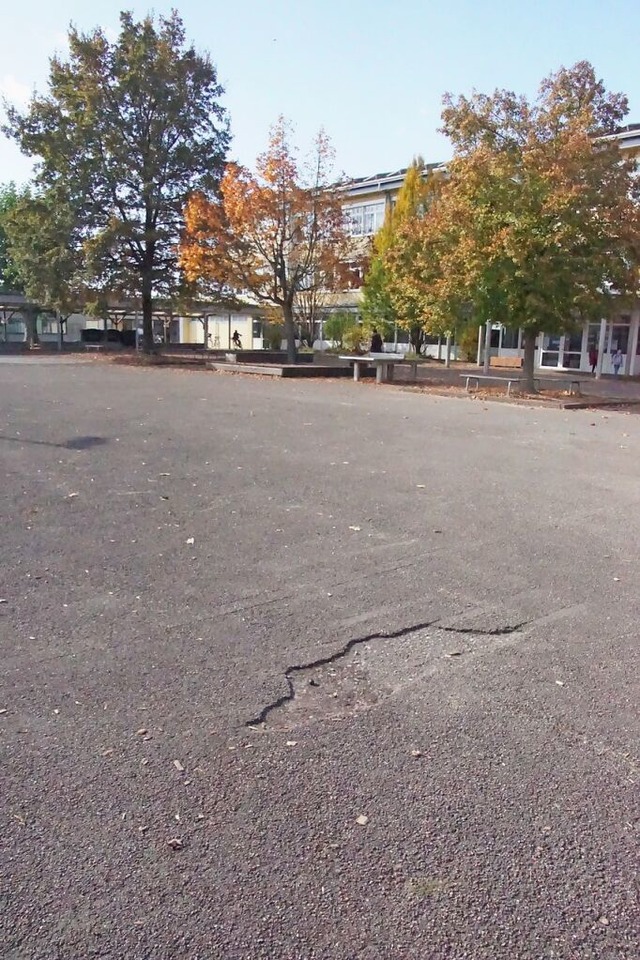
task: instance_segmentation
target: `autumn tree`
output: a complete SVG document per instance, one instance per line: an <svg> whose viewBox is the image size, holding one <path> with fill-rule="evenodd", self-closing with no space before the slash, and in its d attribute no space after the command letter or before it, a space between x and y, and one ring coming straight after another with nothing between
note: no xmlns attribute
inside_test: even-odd
<svg viewBox="0 0 640 960"><path fill-rule="evenodd" d="M333 151L326 135L320 131L315 141L313 152L306 164L300 164L291 141L291 129L281 117L271 131L268 149L257 160L255 174L234 162L227 166L220 188L221 202L213 201L199 192L194 193L185 209L186 228L181 248L181 265L189 279L208 278L239 292L247 293L264 303L276 306L282 313L289 363L296 360L295 331L296 302L313 291L331 285L344 255L345 238L340 195L332 177Z"/></svg>
<svg viewBox="0 0 640 960"><path fill-rule="evenodd" d="M69 60L51 59L47 94L34 96L24 114L11 107L5 131L16 140L24 153L36 159L35 188L37 194L55 194L66 211L75 211L68 242L81 261L83 274L96 294L114 291L141 304L144 349L153 349L153 301L156 296L170 297L180 279L177 257L184 203L195 190L207 197L215 193L222 173L229 137L225 111L219 102L223 91L209 57L187 45L182 21L175 11L168 16L135 21L129 12L121 13L119 38L111 43L101 28L84 35L72 27L69 32Z"/></svg>
<svg viewBox="0 0 640 960"><path fill-rule="evenodd" d="M384 223L374 238L371 261L363 285L362 313L365 320L374 325L381 327L395 323L408 330L410 341L416 353L420 353L424 343L426 327L419 298L413 295L410 285L404 282L398 283L391 269L391 254L399 234L414 221L423 217L430 203L435 186L435 175L427 170L422 157L416 157L408 169L394 205L387 208Z"/></svg>
<svg viewBox="0 0 640 960"><path fill-rule="evenodd" d="M624 296L635 294L640 248L639 189L632 162L621 155L615 134L627 113L626 97L607 92L588 63L582 62L547 77L533 103L508 91L498 91L491 96L445 97L444 128L455 148L446 181L426 216L406 226L396 250L396 270L413 296L420 298L425 317L440 318L468 309L477 324L490 320L524 331L524 386L532 392L536 335L543 331L560 332L585 319L605 317Z"/></svg>

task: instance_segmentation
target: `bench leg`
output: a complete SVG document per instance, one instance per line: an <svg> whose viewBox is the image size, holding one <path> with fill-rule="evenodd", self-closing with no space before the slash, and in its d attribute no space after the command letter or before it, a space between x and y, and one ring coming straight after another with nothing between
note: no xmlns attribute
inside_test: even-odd
<svg viewBox="0 0 640 960"><path fill-rule="evenodd" d="M384 379L388 382L392 382L394 378L394 364L393 363L386 365L385 363L385 368Z"/></svg>
<svg viewBox="0 0 640 960"><path fill-rule="evenodd" d="M384 376L384 364L376 364L376 381L378 384L383 382Z"/></svg>
<svg viewBox="0 0 640 960"><path fill-rule="evenodd" d="M355 361L354 363L354 367L353 378L355 382L359 382L360 378L360 366L359 362Z"/></svg>

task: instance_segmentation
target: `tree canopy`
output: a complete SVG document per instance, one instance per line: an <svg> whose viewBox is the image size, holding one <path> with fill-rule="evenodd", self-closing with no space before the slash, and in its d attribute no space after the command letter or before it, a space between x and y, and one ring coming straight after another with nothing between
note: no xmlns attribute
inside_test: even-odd
<svg viewBox="0 0 640 960"><path fill-rule="evenodd" d="M399 234L408 228L412 221L424 216L435 188L433 174L426 171L423 159L417 156L408 168L394 207L387 206L384 223L374 238L371 261L364 280L362 311L364 318L370 323L385 328L394 323L408 330L413 348L419 353L423 344L426 326L420 298L416 296L411 284L396 275L392 269L394 251Z"/></svg>
<svg viewBox="0 0 640 960"><path fill-rule="evenodd" d="M13 181L0 186L0 292L6 293L13 292L23 293L23 288L11 250L8 223L13 212L23 198L25 191L20 192Z"/></svg>
<svg viewBox="0 0 640 960"><path fill-rule="evenodd" d="M632 161L621 155L615 133L628 111L625 97L607 92L588 63L582 62L569 69L563 69L544 80L534 103L507 91L445 99L444 129L454 145L454 156L447 169L447 176L426 216L405 223L390 260L397 282L420 300L426 324L471 311L475 322L496 321L525 331L525 374L533 390L533 365L536 333L563 330L587 317L604 317L625 294L635 295L640 257L640 191Z"/></svg>
<svg viewBox="0 0 640 960"><path fill-rule="evenodd" d="M59 249L60 228L68 229L68 243L86 295L110 293L141 304L145 349L153 347L152 313L154 296L170 296L182 283L177 258L184 203L195 190L208 197L215 193L222 173L229 140L228 123L220 99L223 92L210 59L187 44L182 21L175 11L169 15L135 21L131 12L121 12L119 37L112 43L100 28L86 34L69 29L69 59L51 58L47 94L34 96L24 114L11 107L5 131L16 140L24 153L36 159L33 217L55 198L57 217L51 238L53 248Z"/></svg>
<svg viewBox="0 0 640 960"><path fill-rule="evenodd" d="M299 163L288 123L281 117L272 129L267 150L257 160L255 174L234 162L227 166L220 188L220 203L196 191L185 208L186 228L181 249L181 264L189 281L206 279L237 291L247 292L260 301L274 305L282 311L289 361L295 362L295 328L296 298L310 295L314 290L330 288L339 274L346 240L339 192L332 179L333 151L326 135L321 131L316 138L313 151L306 164Z"/></svg>

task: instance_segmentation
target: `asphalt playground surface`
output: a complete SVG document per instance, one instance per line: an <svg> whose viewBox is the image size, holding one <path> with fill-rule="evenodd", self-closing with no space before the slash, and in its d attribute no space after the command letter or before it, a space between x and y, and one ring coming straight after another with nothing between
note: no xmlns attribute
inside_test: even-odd
<svg viewBox="0 0 640 960"><path fill-rule="evenodd" d="M425 395L371 383L262 380L196 371L127 368L93 360L51 360L0 363L1 564L0 569L0 955L3 960L343 960L637 960L640 955L639 545L640 523L640 433L637 416L607 410L571 412Z"/></svg>

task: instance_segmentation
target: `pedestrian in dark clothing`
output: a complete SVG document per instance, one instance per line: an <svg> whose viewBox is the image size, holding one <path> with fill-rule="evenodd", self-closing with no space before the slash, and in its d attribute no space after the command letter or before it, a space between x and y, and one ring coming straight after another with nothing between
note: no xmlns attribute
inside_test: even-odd
<svg viewBox="0 0 640 960"><path fill-rule="evenodd" d="M382 337L375 327L372 333L370 352L373 353L382 353L384 350Z"/></svg>
<svg viewBox="0 0 640 960"><path fill-rule="evenodd" d="M591 373L595 374L596 369L598 361L598 351L596 347L592 346L589 351L589 363L591 366Z"/></svg>

